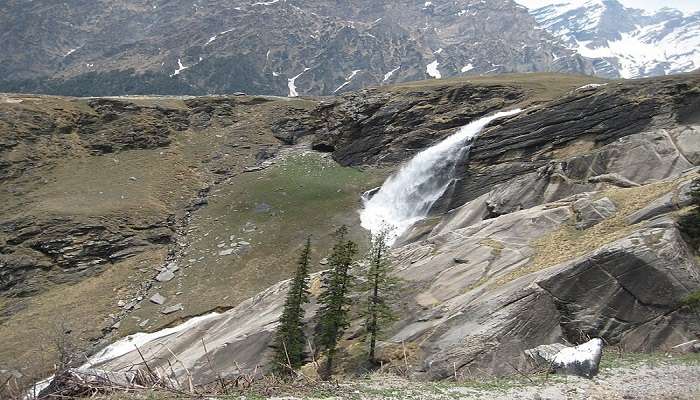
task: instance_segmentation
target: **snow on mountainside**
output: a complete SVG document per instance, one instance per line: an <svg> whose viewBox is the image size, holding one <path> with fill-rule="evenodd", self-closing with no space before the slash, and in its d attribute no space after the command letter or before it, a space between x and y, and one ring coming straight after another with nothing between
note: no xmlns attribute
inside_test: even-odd
<svg viewBox="0 0 700 400"><path fill-rule="evenodd" d="M10 0L0 16L0 92L34 92L75 95L164 94L200 94L241 92L291 96L340 94L366 87L427 79L447 78L464 74L475 75L517 72L557 72L590 74L594 71L590 62L566 47L539 26L525 8L510 0L396 0L389 2L370 0L337 1L321 0L124 0L117 2L106 0L35 0L31 2Z"/></svg>
<svg viewBox="0 0 700 400"><path fill-rule="evenodd" d="M642 10L625 7L616 0L574 0L531 10L531 14L543 28L561 40L564 45L584 56L595 60L596 74L604 76L630 78L663 75L686 72L700 68L700 11L687 16L675 9L664 8L652 13Z"/></svg>

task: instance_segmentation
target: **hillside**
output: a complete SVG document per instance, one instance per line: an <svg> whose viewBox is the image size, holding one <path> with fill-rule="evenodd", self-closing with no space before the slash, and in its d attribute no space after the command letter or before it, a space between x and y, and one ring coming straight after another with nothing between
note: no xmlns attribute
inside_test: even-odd
<svg viewBox="0 0 700 400"><path fill-rule="evenodd" d="M518 72L556 72L593 73L591 63L556 42L553 37L538 27L526 10L511 0L416 1L404 0L385 3L367 0L355 1L288 0L263 2L210 0L202 1L131 0L118 2L74 0L59 2L43 0L30 2L9 0L0 18L0 91L49 93L67 95L183 94L198 95L241 92L271 95L332 95L372 86L441 77Z"/></svg>
<svg viewBox="0 0 700 400"><path fill-rule="evenodd" d="M495 120L482 132L425 218L403 234L392 252L398 275L406 282L400 306L402 318L382 345L383 362L391 364L401 343L410 350L411 376L432 379L467 376L475 369L490 375L513 374L507 363L524 368L523 350L542 344L598 336L631 352L660 351L698 337L700 326L680 301L700 288L696 251L676 228L675 217L689 208L689 182L697 176L700 79L697 74L624 82L577 76L529 74L424 81L364 90L331 99L292 99L260 96L75 98L8 94L0 96L2 207L0 229L1 370L21 370L25 377L37 378L51 369L55 336L70 335L88 355L121 337L140 331L154 332L196 316L194 328L164 337L201 382L210 378L210 370L196 367L204 355L195 343L207 340L218 370L229 376L267 363L269 340L281 307L283 289L297 251L307 234L314 236L313 270L322 270L336 228L345 223L363 247L368 233L360 227L360 194L378 186L405 161L469 123L503 109L522 108L522 113ZM360 326L355 322L343 343L349 373L355 366ZM134 351L98 363L100 368L119 370L140 362ZM157 340L140 347L155 367L169 358Z"/></svg>

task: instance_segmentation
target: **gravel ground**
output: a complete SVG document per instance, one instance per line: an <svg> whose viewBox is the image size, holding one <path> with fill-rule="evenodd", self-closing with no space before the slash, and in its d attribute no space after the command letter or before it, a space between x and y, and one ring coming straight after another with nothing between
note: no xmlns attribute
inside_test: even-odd
<svg viewBox="0 0 700 400"><path fill-rule="evenodd" d="M332 396L311 396L303 398L324 398L368 400L402 399L409 400L477 399L488 400L616 400L667 399L700 400L700 363L681 363L657 361L655 362L606 368L597 376L591 380L568 376L536 376L531 378L534 382L503 380L460 384L456 383L420 383L393 376L377 374L363 381L342 384Z"/></svg>

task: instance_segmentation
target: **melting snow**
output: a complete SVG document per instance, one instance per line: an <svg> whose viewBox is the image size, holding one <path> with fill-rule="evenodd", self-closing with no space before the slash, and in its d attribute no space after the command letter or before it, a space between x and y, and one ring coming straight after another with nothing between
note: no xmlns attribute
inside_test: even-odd
<svg viewBox="0 0 700 400"><path fill-rule="evenodd" d="M80 369L86 369L98 365L124 355L132 351L137 347L141 347L158 339L185 331L208 319L218 316L218 312L205 315L190 319L184 323L171 328L164 329L153 333L137 333L126 337L105 348L88 359L88 360Z"/></svg>
<svg viewBox="0 0 700 400"><path fill-rule="evenodd" d="M307 71L311 69L309 68L305 68L301 73L289 79L288 80L288 84L289 92L288 97L297 97L299 96L295 83L296 79L302 75Z"/></svg>
<svg viewBox="0 0 700 400"><path fill-rule="evenodd" d="M603 343L601 339L596 338L591 340L588 342L578 346L574 347L565 348L558 352L555 357L553 363L555 364L568 365L578 363L583 363L587 361L591 362L595 362L596 359L600 359L602 352Z"/></svg>
<svg viewBox="0 0 700 400"><path fill-rule="evenodd" d="M353 70L351 74L346 78L346 82L344 83L336 89L333 93L336 93L346 86L351 83L352 79L356 76L357 73L361 71L362 70Z"/></svg>
<svg viewBox="0 0 700 400"><path fill-rule="evenodd" d="M383 82L385 82L390 79L393 74L401 68L401 66L400 66L386 73L384 76Z"/></svg>
<svg viewBox="0 0 700 400"><path fill-rule="evenodd" d="M431 63L427 65L426 70L428 74L432 77L437 79L441 79L441 74L438 68L439 64L440 63L436 60Z"/></svg>
<svg viewBox="0 0 700 400"><path fill-rule="evenodd" d="M577 90L583 90L595 88L607 85L608 84L589 84L585 85L576 89Z"/></svg>
<svg viewBox="0 0 700 400"><path fill-rule="evenodd" d="M260 5L266 6L274 4L280 1L278 0L273 0L269 1L263 2L258 2L251 4L251 6L255 6Z"/></svg>
<svg viewBox="0 0 700 400"><path fill-rule="evenodd" d="M70 55L80 48L81 47L77 47L77 48L70 49L68 52L63 55L63 57L66 57Z"/></svg>
<svg viewBox="0 0 700 400"><path fill-rule="evenodd" d="M461 72L464 73L470 71L474 69L474 66L470 63L461 68Z"/></svg>
<svg viewBox="0 0 700 400"><path fill-rule="evenodd" d="M178 69L176 69L174 73L169 76L172 77L180 74L180 73L188 68L190 68L185 66L184 66L181 61L182 60L178 58Z"/></svg>

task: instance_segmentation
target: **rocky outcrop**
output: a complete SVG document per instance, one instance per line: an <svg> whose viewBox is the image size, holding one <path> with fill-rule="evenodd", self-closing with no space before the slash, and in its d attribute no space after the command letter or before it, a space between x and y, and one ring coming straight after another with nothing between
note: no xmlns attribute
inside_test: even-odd
<svg viewBox="0 0 700 400"><path fill-rule="evenodd" d="M45 284L44 278L54 283L74 282L102 272L108 265L133 256L143 251L152 250L152 246L167 246L172 242L175 235L173 221L140 219L131 221L113 221L97 218L86 218L62 216L44 219L31 216L0 221L0 291L7 295L18 296L26 296L40 292Z"/></svg>
<svg viewBox="0 0 700 400"><path fill-rule="evenodd" d="M527 97L525 90L514 86L490 85L481 86L466 83L455 85L440 85L430 89L407 89L407 93L399 96L381 89L369 89L344 96L339 100L323 104L314 112L321 124L307 128L315 134L313 146L316 150L333 152L334 159L344 165L360 165L380 163L392 164L410 158L413 154L452 133L458 128L473 120L522 101Z"/></svg>
<svg viewBox="0 0 700 400"><path fill-rule="evenodd" d="M684 113L684 105L697 101L700 80L696 74L691 76L624 83L600 87L582 92L576 91L560 100L541 107L534 107L486 131L476 139L470 151L468 164L463 167L464 173L456 182L447 199L437 205L444 211L455 208L481 195L494 186L509 181L528 181L542 186L521 191L526 199L549 193L548 199L540 197L528 204L537 204L557 198L556 192L567 197L567 187L610 182L620 186L642 184L681 172L693 165L686 156L694 147L690 143L684 151L676 145L667 129L685 129L677 126ZM654 168L658 158L663 160L664 168ZM505 196L519 202L521 196ZM540 179L532 179L531 173L537 174Z"/></svg>
<svg viewBox="0 0 700 400"><path fill-rule="evenodd" d="M84 108L77 102L67 102L56 99L54 105L49 98L37 98L32 101L27 101L3 107L0 116L0 130L3 134L0 140L0 181L18 177L30 169L50 165L64 157L72 157L82 154L99 154L114 153L126 150L149 149L164 147L171 143L171 136L189 128L189 114L184 110L157 106L144 106L132 102L110 99L95 99L86 101Z"/></svg>

